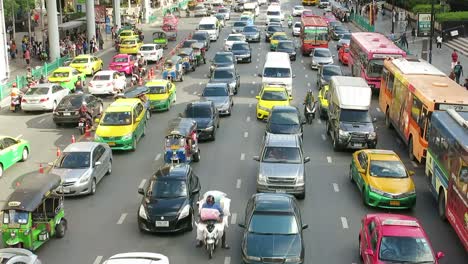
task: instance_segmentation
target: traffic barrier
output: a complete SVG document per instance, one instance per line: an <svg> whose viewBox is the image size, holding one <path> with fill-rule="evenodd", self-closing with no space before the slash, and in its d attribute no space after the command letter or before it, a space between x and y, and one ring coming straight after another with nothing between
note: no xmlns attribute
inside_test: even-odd
<svg viewBox="0 0 468 264"><path fill-rule="evenodd" d="M39 166L39 173L43 174L44 173L44 169L42 165L42 163L40 163Z"/></svg>
<svg viewBox="0 0 468 264"><path fill-rule="evenodd" d="M75 137L73 134L71 138L71 143L75 143L76 141Z"/></svg>
<svg viewBox="0 0 468 264"><path fill-rule="evenodd" d="M61 152L60 148L57 147L56 155L57 157L61 156Z"/></svg>

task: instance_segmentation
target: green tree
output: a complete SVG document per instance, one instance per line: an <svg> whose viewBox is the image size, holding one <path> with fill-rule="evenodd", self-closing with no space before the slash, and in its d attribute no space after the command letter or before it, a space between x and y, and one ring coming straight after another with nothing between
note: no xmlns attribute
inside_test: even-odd
<svg viewBox="0 0 468 264"><path fill-rule="evenodd" d="M4 3L4 15L6 20L10 21L12 16L12 13L15 12L15 13L19 11L20 10L22 10L26 12L34 9L35 7L36 0L4 0L3 5Z"/></svg>

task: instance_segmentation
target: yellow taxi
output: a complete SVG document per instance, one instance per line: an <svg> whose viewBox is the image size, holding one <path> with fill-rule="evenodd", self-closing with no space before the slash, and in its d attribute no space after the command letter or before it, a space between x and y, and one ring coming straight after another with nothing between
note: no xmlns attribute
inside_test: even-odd
<svg viewBox="0 0 468 264"><path fill-rule="evenodd" d="M278 44L280 40L289 40L289 39L288 35L284 32L276 32L271 36L270 41L270 49L271 51L275 51Z"/></svg>
<svg viewBox="0 0 468 264"><path fill-rule="evenodd" d="M255 16L252 12L248 11L244 11L241 15L241 17L243 16L247 16L251 18L253 20L255 20Z"/></svg>
<svg viewBox="0 0 468 264"><path fill-rule="evenodd" d="M102 70L103 66L103 62L102 59L92 55L84 54L83 55L79 55L77 56L71 61L70 66L74 68L80 72L84 73L87 75L94 75L95 72Z"/></svg>
<svg viewBox="0 0 468 264"><path fill-rule="evenodd" d="M139 37L138 34L137 34L132 30L126 29L128 30L122 30L119 34L118 39L119 37L120 42L124 40L124 39L133 38L137 38Z"/></svg>
<svg viewBox="0 0 468 264"><path fill-rule="evenodd" d="M319 114L320 118L325 119L327 118L328 114L328 101L327 97L329 90L329 85L324 85L319 91L318 96L318 100Z"/></svg>
<svg viewBox="0 0 468 264"><path fill-rule="evenodd" d="M57 83L61 85L63 87L68 89L72 92L75 88L75 84L79 78L83 81L85 81L86 77L84 73L77 71L75 68L67 66L68 67L60 67L53 71L51 74L48 78L49 82L53 83Z"/></svg>
<svg viewBox="0 0 468 264"><path fill-rule="evenodd" d="M151 110L160 111L165 110L169 110L176 100L176 88L175 84L167 80L161 79L154 80L150 80L144 85L149 88L149 91L146 95L149 101Z"/></svg>
<svg viewBox="0 0 468 264"><path fill-rule="evenodd" d="M415 173L407 169L396 153L390 150L368 149L363 150L357 151L353 154L349 172L349 177L350 181L355 182L362 195L362 199L363 203L370 206L391 209L405 209L412 208L416 202L416 195L414 182L411 176Z"/></svg>
<svg viewBox="0 0 468 264"><path fill-rule="evenodd" d="M258 120L262 120L268 118L273 107L278 106L290 105L290 102L293 98L288 93L285 86L279 85L264 85L260 93L256 98L258 101L256 108L256 114Z"/></svg>
<svg viewBox="0 0 468 264"><path fill-rule="evenodd" d="M119 53L122 54L136 54L138 53L140 48L143 44L138 38L129 38L122 40L119 46Z"/></svg>
<svg viewBox="0 0 468 264"><path fill-rule="evenodd" d="M135 151L137 147L137 142L146 134L147 120L147 116L146 109L139 98L126 98L124 99L118 99L109 106L107 108L103 114L101 119L97 120L98 126L95 135L95 141L106 143L114 150L130 150Z"/></svg>

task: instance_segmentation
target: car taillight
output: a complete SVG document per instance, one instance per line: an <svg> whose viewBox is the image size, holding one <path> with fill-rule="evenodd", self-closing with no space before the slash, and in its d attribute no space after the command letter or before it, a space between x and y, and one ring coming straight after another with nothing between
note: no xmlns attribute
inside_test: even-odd
<svg viewBox="0 0 468 264"><path fill-rule="evenodd" d="M40 99L40 102L45 102L49 100L48 96L47 98L44 98Z"/></svg>
<svg viewBox="0 0 468 264"><path fill-rule="evenodd" d="M107 83L106 86L111 86L113 84L111 83Z"/></svg>
<svg viewBox="0 0 468 264"><path fill-rule="evenodd" d="M23 98L21 101L23 102L27 102L26 99Z"/></svg>
<svg viewBox="0 0 468 264"><path fill-rule="evenodd" d="M93 85L90 81L88 85L88 86L93 87Z"/></svg>

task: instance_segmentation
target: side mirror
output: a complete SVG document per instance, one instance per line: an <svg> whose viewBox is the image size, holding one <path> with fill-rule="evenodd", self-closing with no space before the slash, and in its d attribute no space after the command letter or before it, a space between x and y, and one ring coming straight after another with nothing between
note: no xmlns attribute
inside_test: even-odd
<svg viewBox="0 0 468 264"><path fill-rule="evenodd" d="M100 118L95 118L94 122L97 124L100 122Z"/></svg>
<svg viewBox="0 0 468 264"><path fill-rule="evenodd" d="M310 226L308 224L304 224L302 227L303 230L308 228Z"/></svg>
<svg viewBox="0 0 468 264"><path fill-rule="evenodd" d="M444 257L446 255L444 253L439 251L438 253L437 251L436 258L438 260Z"/></svg>
<svg viewBox="0 0 468 264"><path fill-rule="evenodd" d="M311 158L310 160L310 157L305 157L304 159L304 163L306 163L310 162Z"/></svg>
<svg viewBox="0 0 468 264"><path fill-rule="evenodd" d="M257 74L258 77L262 77L263 75L260 73Z"/></svg>
<svg viewBox="0 0 468 264"><path fill-rule="evenodd" d="M359 168L358 167L358 172L361 173L365 173L365 169Z"/></svg>
<svg viewBox="0 0 468 264"><path fill-rule="evenodd" d="M293 100L293 99L292 95L289 95L289 100Z"/></svg>
<svg viewBox="0 0 468 264"><path fill-rule="evenodd" d="M239 223L238 226L242 228L246 228L245 224L243 223Z"/></svg>
<svg viewBox="0 0 468 264"><path fill-rule="evenodd" d="M415 173L415 171L409 170L408 172L409 176L413 176Z"/></svg>
<svg viewBox="0 0 468 264"><path fill-rule="evenodd" d="M142 188L138 188L138 192L139 194L144 195L145 193L144 194L144 189Z"/></svg>
<svg viewBox="0 0 468 264"><path fill-rule="evenodd" d="M100 161L96 161L94 164L94 166L97 166L102 165L102 162Z"/></svg>
<svg viewBox="0 0 468 264"><path fill-rule="evenodd" d="M255 156L254 155L253 160L258 161L260 161L260 157L259 156Z"/></svg>
<svg viewBox="0 0 468 264"><path fill-rule="evenodd" d="M257 95L257 96L254 97L259 100L260 98L261 97Z"/></svg>

